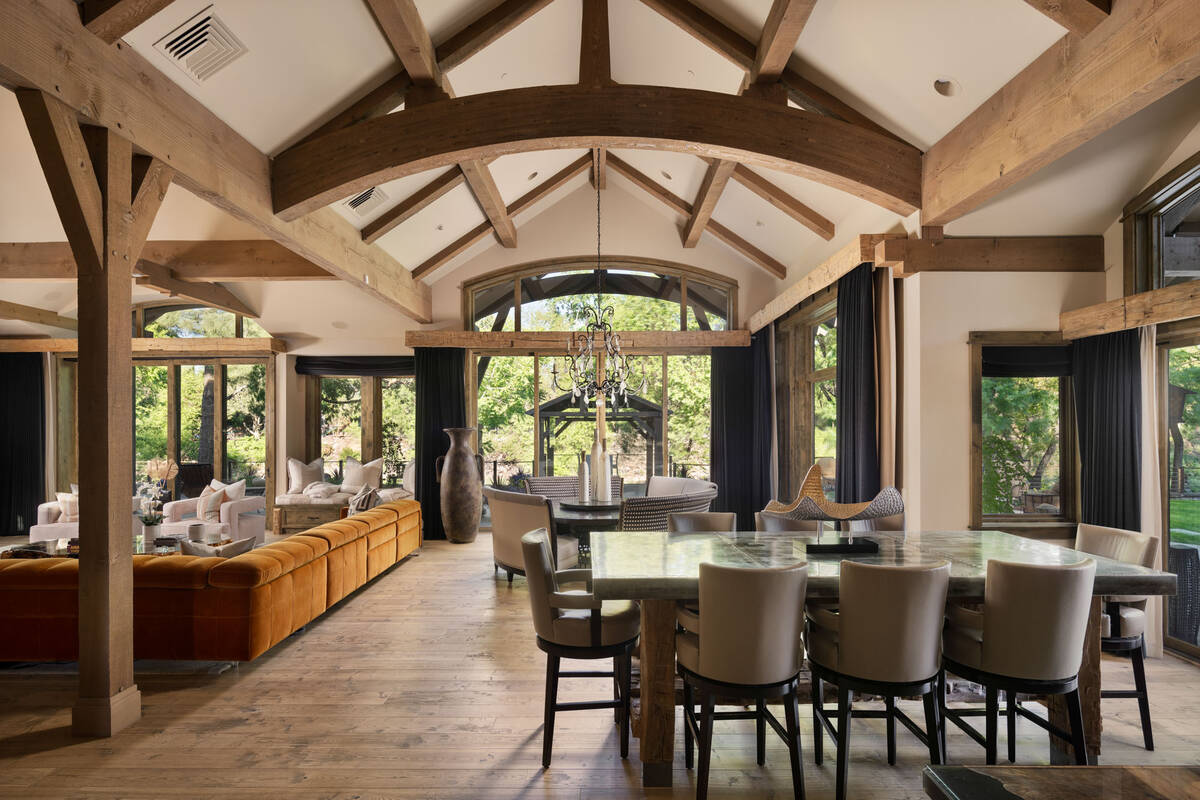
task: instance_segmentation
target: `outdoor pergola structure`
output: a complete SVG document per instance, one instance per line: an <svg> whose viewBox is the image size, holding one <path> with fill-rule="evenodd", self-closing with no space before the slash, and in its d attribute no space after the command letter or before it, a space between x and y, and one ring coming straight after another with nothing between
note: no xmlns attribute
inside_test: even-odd
<svg viewBox="0 0 1200 800"><path fill-rule="evenodd" d="M573 424L580 422L596 422L597 413L594 405L589 405L585 411L577 403L573 403L571 394L565 393L544 403L537 409L530 409L525 413L537 418L539 426L537 459L541 466L541 475L554 475L555 451L554 440ZM661 474L663 466L663 432L664 414L662 406L638 395L630 394L627 401L616 409L606 409L605 418L608 425L624 424L631 427L646 441L646 476Z"/></svg>

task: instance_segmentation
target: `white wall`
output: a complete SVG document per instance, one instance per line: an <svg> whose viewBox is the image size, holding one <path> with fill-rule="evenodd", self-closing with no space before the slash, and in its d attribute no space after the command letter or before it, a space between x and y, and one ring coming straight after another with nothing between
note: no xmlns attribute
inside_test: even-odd
<svg viewBox="0 0 1200 800"><path fill-rule="evenodd" d="M969 523L970 473L970 403L968 334L972 331L1057 331L1060 311L1103 301L1106 281L1100 273L921 273L902 282L904 330L902 443L908 524L912 529L965 529Z"/></svg>

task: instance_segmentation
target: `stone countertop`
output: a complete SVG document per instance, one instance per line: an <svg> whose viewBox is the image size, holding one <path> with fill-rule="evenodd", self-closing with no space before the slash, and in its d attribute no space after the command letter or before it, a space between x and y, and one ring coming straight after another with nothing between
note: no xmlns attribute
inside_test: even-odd
<svg viewBox="0 0 1200 800"><path fill-rule="evenodd" d="M678 534L660 532L593 532L591 539L591 562L594 595L603 599L698 599L699 564L703 562L749 567L782 566L808 561L809 567L808 595L814 597L837 597L841 560L880 565L927 565L949 560L951 567L950 596L982 598L988 559L1038 564L1071 564L1089 556L1097 562L1094 594L1172 595L1176 590L1176 575L1087 554L1041 541L997 531L877 532L864 535L879 542L879 553L844 555L806 555L806 542L813 542L815 533L777 533L753 532Z"/></svg>
<svg viewBox="0 0 1200 800"><path fill-rule="evenodd" d="M1091 766L1087 767L1009 766L975 767L951 766L927 766L923 773L923 784L927 795L934 800L1070 800L1084 797L1124 800L1180 799L1200 797L1200 768L1192 766Z"/></svg>

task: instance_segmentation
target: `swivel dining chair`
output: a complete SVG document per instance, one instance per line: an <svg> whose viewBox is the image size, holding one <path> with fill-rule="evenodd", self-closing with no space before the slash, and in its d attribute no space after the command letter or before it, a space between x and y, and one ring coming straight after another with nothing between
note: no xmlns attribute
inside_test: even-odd
<svg viewBox="0 0 1200 800"><path fill-rule="evenodd" d="M483 491L489 506L492 524L492 540L494 568L506 570L508 583L512 583L514 575L525 575L521 538L526 532L540 528L548 531L557 565L562 568L574 567L578 562L578 540L573 537L555 535L552 520L550 501L546 497L499 490L484 486Z"/></svg>
<svg viewBox="0 0 1200 800"><path fill-rule="evenodd" d="M693 768L695 739L699 740L699 762L696 781L696 800L707 797L714 720L755 719L757 724L757 764L765 764L765 728L768 723L788 746L795 799L804 798L804 791L797 698L798 675L802 666L803 609L808 575L807 563L779 568L740 568L701 562L699 569L700 632L682 631L675 635L678 667L683 683L685 766ZM751 711L714 712L718 698L754 700L756 707ZM766 708L767 699L781 698L787 726L781 724ZM694 706L699 699L699 715Z"/></svg>
<svg viewBox="0 0 1200 800"><path fill-rule="evenodd" d="M1096 562L1086 558L1068 565L1039 565L988 560L982 612L952 605L948 610L944 635L943 673L939 695L943 718L952 722L985 748L986 764L995 765L997 757L999 691L1005 691L1012 704L1008 734L1010 760L1015 761L1015 721L1018 714L1072 744L1077 765L1088 764L1078 686L1078 678L1091 603ZM950 673L985 687L985 709L948 709L945 703L945 673ZM1063 731L1021 705L1015 695L1065 695L1071 731ZM986 733L983 737L965 721L965 716L986 716Z"/></svg>
<svg viewBox="0 0 1200 800"><path fill-rule="evenodd" d="M544 712L543 768L550 766L556 712L564 711L614 708L620 730L620 756L625 759L628 754L629 740L632 655L640 629L640 608L631 601L599 601L590 591L591 571L587 569L557 570L554 565L547 530L540 529L526 533L521 540L537 646L547 654L546 686ZM610 678L614 688L613 700L559 703L557 697L559 680L564 677ZM586 660L613 659L612 672L594 671L563 672L560 668L562 658ZM563 585L584 584L585 590L563 590Z"/></svg>
<svg viewBox="0 0 1200 800"><path fill-rule="evenodd" d="M941 651L941 632L949 581L950 562L916 566L886 566L844 561L840 564L840 585L837 611L811 606L807 607L806 642L811 672L814 727L814 758L818 765L822 763L825 731L835 740L837 749L836 798L844 800L847 790L851 718L882 718L886 720L888 764L895 764L895 724L897 719L928 747L931 764L939 764L942 760L937 694ZM919 696L924 698L925 727L923 731L895 703L896 698ZM885 710L853 710L852 705L855 691L884 697ZM825 682L836 686L838 699L836 728L824 709L823 692Z"/></svg>
<svg viewBox="0 0 1200 800"><path fill-rule="evenodd" d="M681 512L668 514L667 529L669 533L731 532L736 529L736 514L732 512ZM685 629L698 634L698 620L699 608L697 602L687 601L678 601L677 606L677 623Z"/></svg>
<svg viewBox="0 0 1200 800"><path fill-rule="evenodd" d="M1153 752L1154 746L1144 662L1145 654L1146 608L1148 598L1143 596L1113 596L1104 598L1104 612L1101 618L1101 652L1131 658L1135 684L1135 690L1101 690L1101 698L1114 698L1137 699L1145 749ZM1121 529L1084 524L1080 524L1077 529L1075 547L1079 551L1153 569L1158 551L1159 539L1150 535Z"/></svg>
<svg viewBox="0 0 1200 800"><path fill-rule="evenodd" d="M755 529L760 532L820 532L822 524L819 520L807 520L795 519L775 513L765 511L755 512Z"/></svg>

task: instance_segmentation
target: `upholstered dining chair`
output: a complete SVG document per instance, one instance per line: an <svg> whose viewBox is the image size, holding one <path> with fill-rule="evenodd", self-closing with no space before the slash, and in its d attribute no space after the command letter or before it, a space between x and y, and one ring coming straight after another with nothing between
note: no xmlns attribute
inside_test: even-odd
<svg viewBox="0 0 1200 800"><path fill-rule="evenodd" d="M578 562L578 540L573 537L555 535L552 521L550 501L542 496L498 490L490 487L484 487L483 492L488 501L492 523L492 543L495 569L506 570L508 582L512 583L514 575L526 575L521 539L526 532L537 529L546 529L552 542L552 551L555 555L557 565L563 568L574 567Z"/></svg>
<svg viewBox="0 0 1200 800"><path fill-rule="evenodd" d="M1104 613L1101 618L1101 651L1131 659L1135 683L1135 690L1101 690L1101 698L1116 698L1137 699L1145 749L1149 751L1154 750L1152 727L1144 665L1147 596L1114 596L1104 598ZM1079 551L1149 568L1154 568L1160 540L1156 537L1128 530L1084 524L1080 524L1077 529L1075 547ZM1010 744L1010 760L1014 760ZM1013 715L1014 709L1009 709L1009 716Z"/></svg>
<svg viewBox="0 0 1200 800"><path fill-rule="evenodd" d="M579 476L528 476L524 481L526 492L530 494L539 495L553 499L577 499L579 495ZM619 501L622 496L624 479L614 475L611 479L612 498Z"/></svg>
<svg viewBox="0 0 1200 800"><path fill-rule="evenodd" d="M692 494L661 495L641 497L629 497L622 499L618 529L624 531L660 531L667 530L668 519L672 514L707 511L717 494L717 489L711 488Z"/></svg>
<svg viewBox="0 0 1200 800"><path fill-rule="evenodd" d="M590 591L591 571L586 569L555 569L547 530L540 529L526 533L521 540L537 646L548 655L544 715L543 768L550 766L556 712L563 711L614 708L620 730L620 756L628 757L632 655L640 629L640 609L634 601L598 601ZM614 700L558 703L557 696L559 679L565 677L610 678L614 688ZM612 658L613 672L563 672L560 668L562 658L589 660ZM583 584L585 589L563 590L564 585Z"/></svg>
<svg viewBox="0 0 1200 800"><path fill-rule="evenodd" d="M1015 721L1017 713L1072 744L1077 764L1088 765L1078 687L1078 678L1091 603L1096 562L1086 558L1069 565L1038 565L988 560L983 611L974 611L958 606L949 607L944 634L943 672L939 696L943 719L951 721L985 748L986 764L996 764L999 708L998 694L1065 695L1071 731L1062 731L1014 700L1009 732L1009 756L1015 761ZM948 709L945 704L945 673L950 673L985 687L985 710ZM965 716L986 716L986 735L981 735L965 721Z"/></svg>
<svg viewBox="0 0 1200 800"><path fill-rule="evenodd" d="M820 521L795 519L775 513L765 511L755 512L755 527L758 532L819 532L822 524Z"/></svg>
<svg viewBox="0 0 1200 800"><path fill-rule="evenodd" d="M673 533L726 532L733 532L736 528L736 514L732 512L718 512L705 511L701 512L678 512L669 514L667 520L667 531Z"/></svg>
<svg viewBox="0 0 1200 800"><path fill-rule="evenodd" d="M915 566L872 565L843 560L840 566L840 586L837 610L808 606L805 638L812 677L815 762L822 764L824 732L832 736L837 746L836 798L844 800L847 790L851 717L886 719L888 764L895 764L895 724L897 719L928 747L931 764L943 761L937 692L940 673L941 633L949 581L949 562ZM895 703L896 697L924 698L925 730L921 730ZM884 697L886 710L853 710L852 704L855 691ZM825 682L836 686L838 701L836 728L824 710L823 691Z"/></svg>
<svg viewBox="0 0 1200 800"><path fill-rule="evenodd" d="M685 766L693 768L695 739L699 739L699 762L696 781L696 798L702 800L707 796L714 720L755 719L757 724L757 764L765 763L765 728L768 723L788 746L795 799L804 798L804 789L797 698L797 682L802 663L803 608L808 576L808 564L774 568L744 568L701 563L699 569L700 624L698 632L684 630L676 634L678 669L683 681ZM754 711L715 712L714 707L719 698L753 700L756 706ZM781 725L765 706L768 699L782 699L786 725ZM694 706L699 700L699 715Z"/></svg>

